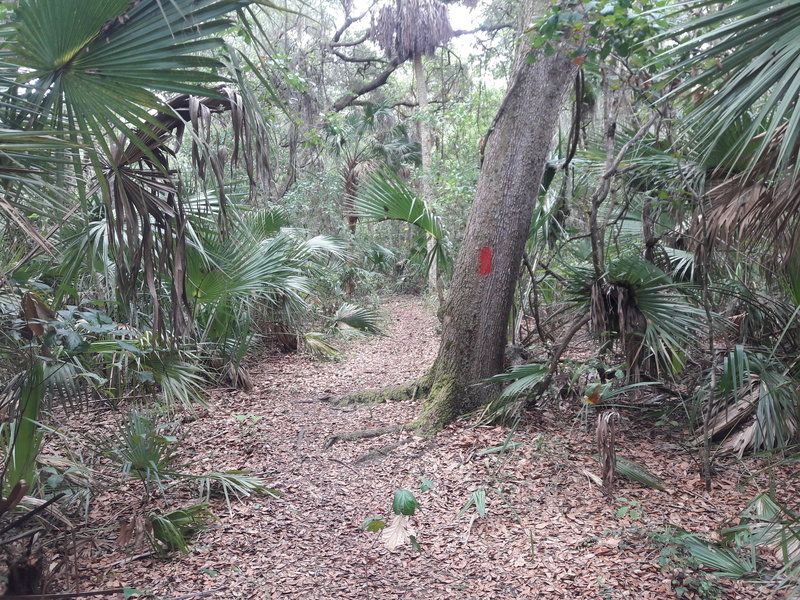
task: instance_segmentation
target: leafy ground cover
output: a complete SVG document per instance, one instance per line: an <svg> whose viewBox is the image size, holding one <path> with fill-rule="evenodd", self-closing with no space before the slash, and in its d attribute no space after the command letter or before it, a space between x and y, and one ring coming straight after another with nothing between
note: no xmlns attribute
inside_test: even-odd
<svg viewBox="0 0 800 600"><path fill-rule="evenodd" d="M338 432L381 427L411 421L420 401L367 406L340 406L334 398L354 391L404 383L422 374L437 352L436 320L416 298L400 297L385 303L385 336L350 341L340 361L318 361L302 355L267 356L252 368L253 391L215 390L207 407L182 417L180 459L196 472L248 469L281 494L277 497L260 496L227 506L223 498L211 502L215 518L195 537L186 553L163 558L120 541L120 522L136 511L141 496L133 479L127 496L118 489L98 496L92 503L86 528L95 532L90 541L71 547L71 564L49 588L83 591L127 587L129 596L143 598L435 598L762 598L765 589L704 574L675 544L676 527L714 539L716 530L736 523L737 516L756 494L770 487L770 474L755 460L718 459L712 492L705 492L695 451L668 441L680 438L634 413L623 411L617 437L617 456L638 461L665 482L665 490L650 489L623 479L609 499L586 473L598 473L593 431L585 431L577 403L543 407L514 430L501 426L475 426L474 421L459 421L431 440L402 431L372 439L339 442L325 449L325 440ZM389 552L379 535L362 527L369 518L389 518L395 489L412 490L420 506L410 521L421 549L406 545ZM92 416L73 414L64 430L75 433L113 417L100 411ZM797 482L783 476L777 499L792 504L798 496ZM168 493L165 509L177 500ZM54 548L52 561L62 560Z"/></svg>

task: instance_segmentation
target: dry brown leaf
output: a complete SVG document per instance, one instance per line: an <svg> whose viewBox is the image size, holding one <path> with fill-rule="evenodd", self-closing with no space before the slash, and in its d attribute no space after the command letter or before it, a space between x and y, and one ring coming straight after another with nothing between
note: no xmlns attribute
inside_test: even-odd
<svg viewBox="0 0 800 600"><path fill-rule="evenodd" d="M401 514L394 516L389 526L383 529L381 538L388 550L392 551L410 542L410 537L417 535L410 525L410 516Z"/></svg>

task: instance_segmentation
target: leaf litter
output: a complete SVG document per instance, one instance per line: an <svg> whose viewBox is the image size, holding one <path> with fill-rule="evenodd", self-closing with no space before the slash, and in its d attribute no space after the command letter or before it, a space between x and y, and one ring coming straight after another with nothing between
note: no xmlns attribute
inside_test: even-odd
<svg viewBox="0 0 800 600"><path fill-rule="evenodd" d="M757 463L719 457L712 491L706 494L695 457L679 445L680 434L622 414L616 441L616 453L643 466L666 483L664 492L620 478L610 500L588 475L598 471L594 433L578 426L579 399L574 406L545 406L519 425L509 444L511 430L504 426L476 426L468 419L452 424L432 440L402 430L379 438L340 442L326 451L324 441L336 433L394 425L412 420L423 400L364 406L339 406L324 399L366 389L402 384L421 376L437 354L437 322L418 298L398 297L386 301L387 335L347 342L342 360L320 361L303 355L267 356L251 369L252 391L215 390L206 409L192 417L178 452L200 470L249 470L281 494L276 497L251 497L227 507L223 498L211 502L218 519L194 539L187 553L162 558L140 550L122 549L117 542L120 517L138 512L134 482L94 496L85 529L72 538L84 541L52 549L52 565L65 564L48 590L79 591L124 586L164 598L207 592L203 597L224 599L557 598L676 598L672 566L659 564L660 550L650 536L676 526L705 537L735 522L740 511L771 482ZM413 489L418 505L411 528L410 515L399 515L379 534L361 528L374 515L392 516L392 498L398 488ZM718 580L725 598L764 598L765 591L748 583ZM784 477L779 500L791 503L799 497L797 483ZM65 428L77 433L91 424L77 414ZM461 509L471 501L471 519L457 518ZM114 420L100 414L92 423ZM476 510L475 493L481 498L480 515ZM165 500L174 507L181 497ZM419 549L407 542L412 535Z"/></svg>

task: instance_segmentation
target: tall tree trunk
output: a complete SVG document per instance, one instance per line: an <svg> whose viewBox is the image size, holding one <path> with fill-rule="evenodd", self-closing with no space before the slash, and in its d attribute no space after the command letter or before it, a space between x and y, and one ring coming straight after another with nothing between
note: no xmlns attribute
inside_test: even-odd
<svg viewBox="0 0 800 600"><path fill-rule="evenodd" d="M432 139L430 126L427 121L428 93L427 84L421 53L413 58L416 94L418 105L418 111L422 114L422 118L418 120L418 127L421 150L422 176L420 180L420 196L424 202L430 203L432 194L431 174L432 152ZM431 265L428 274L428 284L431 291L437 288L438 275L437 266L434 260ZM427 241L427 249L429 254L435 246L436 240L428 234Z"/></svg>
<svg viewBox="0 0 800 600"><path fill-rule="evenodd" d="M432 388L417 423L422 432L433 432L451 420L488 402L496 390L488 387L471 385L501 371L511 304L539 187L565 94L574 78L576 66L563 54L539 55L533 63L527 59L527 39L522 40L523 48L508 90L489 132L485 146L484 159L465 235L456 262L449 296L445 306L441 346L427 383L432 383Z"/></svg>

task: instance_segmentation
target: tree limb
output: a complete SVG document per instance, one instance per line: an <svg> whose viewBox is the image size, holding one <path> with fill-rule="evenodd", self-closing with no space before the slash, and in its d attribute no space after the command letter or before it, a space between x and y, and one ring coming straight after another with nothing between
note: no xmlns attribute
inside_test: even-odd
<svg viewBox="0 0 800 600"><path fill-rule="evenodd" d="M329 51L333 54L339 58L343 61L353 63L386 63L386 60L376 57L368 57L364 58L350 57L333 48Z"/></svg>
<svg viewBox="0 0 800 600"><path fill-rule="evenodd" d="M364 42L368 39L369 35L368 33L364 33L361 37L354 41L346 42L342 42L334 41L329 44L330 48L341 47L351 47L359 45Z"/></svg>
<svg viewBox="0 0 800 600"><path fill-rule="evenodd" d="M514 26L510 23L501 23L501 24L482 26L474 29L468 30L454 30L452 36L453 37L457 37L471 34L481 32L494 32L499 30L504 29L512 28Z"/></svg>
<svg viewBox="0 0 800 600"><path fill-rule="evenodd" d="M332 112L339 112L353 103L357 98L374 90L382 86L387 82L389 77L400 65L400 61L395 57L379 75L369 82L355 89L349 91L335 101L332 107Z"/></svg>

